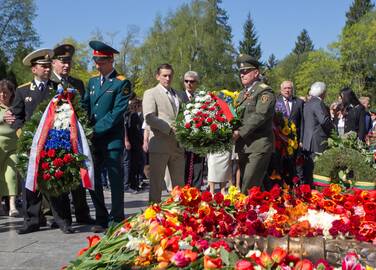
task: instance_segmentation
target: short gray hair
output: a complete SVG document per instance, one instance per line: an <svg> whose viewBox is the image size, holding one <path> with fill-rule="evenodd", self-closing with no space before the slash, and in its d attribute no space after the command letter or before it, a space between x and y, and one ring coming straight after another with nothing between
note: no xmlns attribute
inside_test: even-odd
<svg viewBox="0 0 376 270"><path fill-rule="evenodd" d="M309 95L313 96L318 97L325 93L326 91L326 84L323 82L316 82L312 84L309 93Z"/></svg>
<svg viewBox="0 0 376 270"><path fill-rule="evenodd" d="M199 81L199 76L197 72L195 71L187 71L184 75L184 79L187 77L191 77L195 78L196 81Z"/></svg>

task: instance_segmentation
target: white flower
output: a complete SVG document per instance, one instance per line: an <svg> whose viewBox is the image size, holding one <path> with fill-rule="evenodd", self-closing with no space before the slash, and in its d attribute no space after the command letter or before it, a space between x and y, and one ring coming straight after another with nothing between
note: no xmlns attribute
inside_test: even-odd
<svg viewBox="0 0 376 270"><path fill-rule="evenodd" d="M186 115L185 118L185 122L191 122L192 120L192 116L190 115Z"/></svg>
<svg viewBox="0 0 376 270"><path fill-rule="evenodd" d="M201 96L206 94L206 92L204 91L200 91L199 90L198 95L202 95Z"/></svg>
<svg viewBox="0 0 376 270"><path fill-rule="evenodd" d="M126 244L126 248L130 250L138 250L139 246L143 241L141 239L134 237L130 235L128 235L129 242Z"/></svg>
<svg viewBox="0 0 376 270"><path fill-rule="evenodd" d="M187 104L186 108L189 109L195 106L193 105L195 104L190 103L188 104Z"/></svg>
<svg viewBox="0 0 376 270"><path fill-rule="evenodd" d="M202 106L200 103L195 103L194 107L198 109L199 108Z"/></svg>
<svg viewBox="0 0 376 270"><path fill-rule="evenodd" d="M261 255L261 251L259 250L250 250L245 257L248 258L252 256L253 255L257 256L255 257L260 257Z"/></svg>
<svg viewBox="0 0 376 270"><path fill-rule="evenodd" d="M186 110L182 113L185 115L191 114L190 113L190 111L188 110Z"/></svg>
<svg viewBox="0 0 376 270"><path fill-rule="evenodd" d="M317 210L309 209L307 214L299 218L299 221L303 221L308 220L312 228L318 229L322 229L324 237L326 237L330 236L330 235L329 231L332 226L332 222L336 220L341 220L341 216L337 214L331 214L322 210L318 211Z"/></svg>
<svg viewBox="0 0 376 270"><path fill-rule="evenodd" d="M197 109L193 109L192 111L192 115L195 115L201 110Z"/></svg>

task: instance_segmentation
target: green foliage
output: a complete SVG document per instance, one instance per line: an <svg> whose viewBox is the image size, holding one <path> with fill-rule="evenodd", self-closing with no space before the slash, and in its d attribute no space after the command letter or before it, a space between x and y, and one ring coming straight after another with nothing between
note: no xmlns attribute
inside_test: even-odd
<svg viewBox="0 0 376 270"><path fill-rule="evenodd" d="M13 81L16 85L20 85L27 82L31 81L33 77L31 72L30 71L30 67L23 65L22 61L26 55L30 53L33 50L30 48L26 48L20 45L16 50L13 60L13 61L8 67L7 77Z"/></svg>
<svg viewBox="0 0 376 270"><path fill-rule="evenodd" d="M143 85L136 87L137 91L143 91L156 84L155 73L157 66L163 63L169 63L173 65L175 73L181 76L188 70L194 70L199 73L203 86L211 89L216 88L233 88L238 86L233 68L234 49L231 42L231 30L228 24L228 18L224 10L219 7L219 1L214 1L194 0L188 5L183 5L174 13L170 13L165 19L158 15L149 34L142 45L135 50L135 56L133 60L139 67L139 75L136 83ZM182 87L182 77L177 77L173 83L173 87L178 89Z"/></svg>
<svg viewBox="0 0 376 270"><path fill-rule="evenodd" d="M307 59L308 53L306 53L299 55L291 53L286 57L282 60L271 70L267 70L266 73L270 86L277 91L280 89L280 85L282 81L289 80L295 82L296 74L299 69L300 65L304 63ZM307 89L301 89L302 93L306 90L308 93Z"/></svg>
<svg viewBox="0 0 376 270"><path fill-rule="evenodd" d="M347 188L352 186L357 181L376 183L376 166L374 162L373 155L361 141L357 140L356 133L352 132L343 137L339 137L334 135L328 141L328 149L315 159L315 164L314 173L320 175L330 177L334 183L339 183Z"/></svg>
<svg viewBox="0 0 376 270"><path fill-rule="evenodd" d="M376 99L376 92L374 91L376 87L376 69L375 65L376 61L376 11L373 11L364 16L359 22L344 28L338 42L333 45L333 47L339 50L341 58L342 72L345 79L357 94L358 96L363 95L370 96L375 103Z"/></svg>
<svg viewBox="0 0 376 270"><path fill-rule="evenodd" d="M329 53L322 50L309 52L306 61L300 65L296 73L295 80L295 84L297 91L297 96L305 96L307 93L307 91L314 82L318 81L322 81L326 83L327 87L327 100L331 101L335 100L338 96L339 91L346 83L341 76L341 68L339 59L333 55Z"/></svg>
<svg viewBox="0 0 376 270"><path fill-rule="evenodd" d="M9 59L13 59L15 49L21 46L25 48L31 48L39 45L39 38L32 26L32 20L36 17L35 10L35 5L33 0L2 0L0 3L0 48L6 48L5 54Z"/></svg>
<svg viewBox="0 0 376 270"><path fill-rule="evenodd" d="M314 48L313 43L310 37L309 36L308 31L305 29L304 28L298 37L296 42L295 43L295 47L293 51L295 54L299 55L312 51Z"/></svg>
<svg viewBox="0 0 376 270"><path fill-rule="evenodd" d="M250 13L248 13L248 15L243 27L243 34L244 38L243 40L239 42L239 53L242 53L247 54L252 56L258 60L261 58L261 46L258 42L258 39L255 30L253 21Z"/></svg>
<svg viewBox="0 0 376 270"><path fill-rule="evenodd" d="M266 65L266 66L268 70L272 70L276 65L277 67L278 61L275 55L273 54L271 54L268 59Z"/></svg>
<svg viewBox="0 0 376 270"><path fill-rule="evenodd" d="M347 21L346 22L346 26L350 26L358 22L362 17L373 9L374 5L371 0L355 0L346 14Z"/></svg>

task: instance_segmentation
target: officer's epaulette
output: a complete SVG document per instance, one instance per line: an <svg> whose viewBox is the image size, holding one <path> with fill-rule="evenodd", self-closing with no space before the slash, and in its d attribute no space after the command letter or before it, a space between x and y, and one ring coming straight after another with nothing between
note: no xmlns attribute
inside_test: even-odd
<svg viewBox="0 0 376 270"><path fill-rule="evenodd" d="M28 83L25 83L17 87L17 88L21 88L27 86L31 84L31 82L26 82Z"/></svg>
<svg viewBox="0 0 376 270"><path fill-rule="evenodd" d="M126 79L125 76L121 75L117 75L116 77L117 79L122 81Z"/></svg>
<svg viewBox="0 0 376 270"><path fill-rule="evenodd" d="M269 86L267 84L263 83L262 83L258 86L264 89L269 88Z"/></svg>

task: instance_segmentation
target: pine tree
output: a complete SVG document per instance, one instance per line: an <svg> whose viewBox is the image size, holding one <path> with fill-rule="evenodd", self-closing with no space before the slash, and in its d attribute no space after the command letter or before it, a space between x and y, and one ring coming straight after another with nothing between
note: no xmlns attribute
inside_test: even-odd
<svg viewBox="0 0 376 270"><path fill-rule="evenodd" d="M273 54L271 54L268 59L266 65L269 70L272 70L278 63L278 61L275 55Z"/></svg>
<svg viewBox="0 0 376 270"><path fill-rule="evenodd" d="M293 51L296 55L300 55L304 53L309 52L314 50L314 46L312 41L306 29L303 29L299 36L298 37L296 42L295 43L295 47Z"/></svg>
<svg viewBox="0 0 376 270"><path fill-rule="evenodd" d="M248 15L243 27L243 33L244 37L243 41L239 41L239 51L240 53L244 53L252 56L258 60L261 58L261 47L259 43L258 42L258 38L256 34L254 24L250 13L248 13Z"/></svg>
<svg viewBox="0 0 376 270"><path fill-rule="evenodd" d="M359 21L361 17L362 17L367 13L373 9L374 5L371 0L354 0L354 1L349 10L346 14L347 19L346 24L346 26L350 26Z"/></svg>

